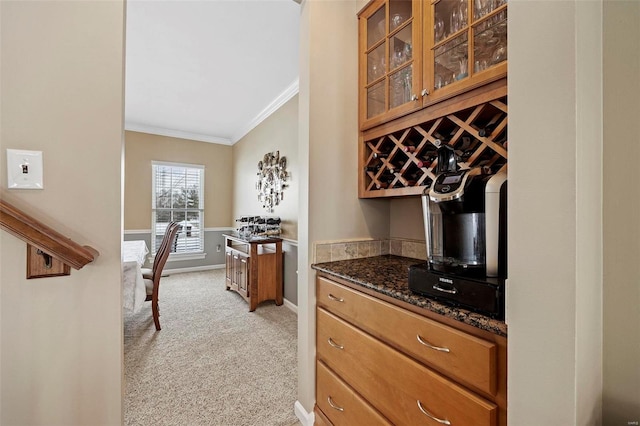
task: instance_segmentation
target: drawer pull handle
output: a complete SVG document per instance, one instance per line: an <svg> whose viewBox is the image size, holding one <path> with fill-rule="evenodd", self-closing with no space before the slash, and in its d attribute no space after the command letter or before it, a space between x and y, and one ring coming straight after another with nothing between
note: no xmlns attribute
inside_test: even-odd
<svg viewBox="0 0 640 426"><path fill-rule="evenodd" d="M454 287L453 289L447 289L443 288L436 284L432 288L438 291L451 294L457 294L458 290Z"/></svg>
<svg viewBox="0 0 640 426"><path fill-rule="evenodd" d="M331 339L333 338L328 338L328 343L333 347L342 350L344 349L344 346L336 343Z"/></svg>
<svg viewBox="0 0 640 426"><path fill-rule="evenodd" d="M344 408L337 405L333 402L331 396L328 396L327 400L329 404L332 408L341 412L345 411L344 410Z"/></svg>
<svg viewBox="0 0 640 426"><path fill-rule="evenodd" d="M445 347L440 347L434 346L422 339L420 335L417 335L417 338L418 342L425 346L426 346L431 349L438 351L450 353L450 349Z"/></svg>
<svg viewBox="0 0 640 426"><path fill-rule="evenodd" d="M331 300L339 302L344 302L344 299L339 297L334 296L333 294L329 293L328 298Z"/></svg>
<svg viewBox="0 0 640 426"><path fill-rule="evenodd" d="M440 419L434 416L424 409L422 405L420 400L417 400L417 403L418 407L423 414L441 424L448 425L452 424L448 420L444 419Z"/></svg>

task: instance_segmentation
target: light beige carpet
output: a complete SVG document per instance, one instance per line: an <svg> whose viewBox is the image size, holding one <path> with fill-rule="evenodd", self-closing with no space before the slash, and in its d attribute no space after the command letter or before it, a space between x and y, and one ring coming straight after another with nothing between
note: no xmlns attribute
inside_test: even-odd
<svg viewBox="0 0 640 426"><path fill-rule="evenodd" d="M156 333L151 316L150 301L136 314L124 316L125 399L124 403L125 425L135 426L188 425L251 426L259 425L288 426L299 423L294 413L297 382L297 319L295 313L284 306L277 306L272 302L264 302L253 312L248 312L248 305L237 293L225 290L224 270L177 274L162 278L160 290L160 319L162 330Z"/></svg>

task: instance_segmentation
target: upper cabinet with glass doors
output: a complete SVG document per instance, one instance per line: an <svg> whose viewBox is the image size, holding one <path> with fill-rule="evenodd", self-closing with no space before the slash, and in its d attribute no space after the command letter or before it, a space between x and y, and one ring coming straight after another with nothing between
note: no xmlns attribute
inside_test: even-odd
<svg viewBox="0 0 640 426"><path fill-rule="evenodd" d="M374 0L359 13L359 79L360 85L359 114L361 130L370 128L506 76L507 70L507 0Z"/></svg>
<svg viewBox="0 0 640 426"><path fill-rule="evenodd" d="M359 17L360 83L360 123L378 124L392 117L403 115L419 107L418 98L415 90L422 85L422 62L421 29L422 25L419 1L374 0L362 12Z"/></svg>

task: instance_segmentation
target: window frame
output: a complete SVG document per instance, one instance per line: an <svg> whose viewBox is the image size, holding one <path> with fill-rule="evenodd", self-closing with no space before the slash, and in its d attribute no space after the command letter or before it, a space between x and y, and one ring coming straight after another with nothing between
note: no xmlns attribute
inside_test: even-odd
<svg viewBox="0 0 640 426"><path fill-rule="evenodd" d="M157 201L156 196L157 171L159 166L193 169L199 170L199 193L198 200L200 205L196 208L172 208L174 207L160 209L171 211L172 221L174 217L174 212L184 212L186 221L187 212L199 211L199 223L200 229L199 242L200 248L197 250L178 252L171 252L168 260L183 260L204 259L206 255L204 248L204 215L205 211L204 206L205 165L196 164L160 161L152 160L152 186L151 209L151 222L152 226L151 231L151 251L154 255L157 250L156 243L156 221L158 209L156 203ZM180 230L177 238L179 238L184 231Z"/></svg>

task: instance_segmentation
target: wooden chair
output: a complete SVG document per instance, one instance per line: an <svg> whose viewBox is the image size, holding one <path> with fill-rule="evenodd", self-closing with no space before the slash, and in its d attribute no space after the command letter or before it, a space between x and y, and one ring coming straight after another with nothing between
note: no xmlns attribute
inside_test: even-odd
<svg viewBox="0 0 640 426"><path fill-rule="evenodd" d="M180 224L172 221L168 224L163 238L155 256L152 269L144 272L143 276L146 289L146 301L151 301L152 312L156 330L161 330L159 319L159 311L158 300L160 280L164 266L168 258L180 227Z"/></svg>

